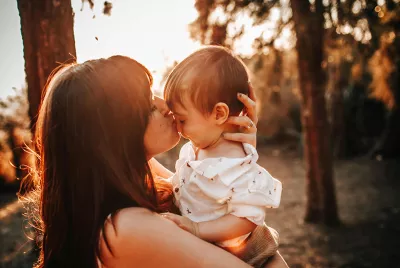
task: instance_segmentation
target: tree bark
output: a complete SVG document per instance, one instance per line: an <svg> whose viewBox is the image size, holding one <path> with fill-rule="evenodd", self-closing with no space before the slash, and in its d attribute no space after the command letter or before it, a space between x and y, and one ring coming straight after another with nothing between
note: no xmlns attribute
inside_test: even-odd
<svg viewBox="0 0 400 268"><path fill-rule="evenodd" d="M42 0L38 1L26 0L18 0L18 6L21 22L21 30L24 48L25 70L28 89L29 110L29 114L31 121L31 128L33 132L41 100L42 94L48 78L52 71L61 64L65 63L69 60L76 59L76 54L73 27L73 13L70 0Z"/></svg>
<svg viewBox="0 0 400 268"><path fill-rule="evenodd" d="M332 157L329 125L327 119L327 115L324 85L324 73L321 66L323 58L323 49L324 21L322 0L315 0L314 12L311 8L309 1L302 1L292 0L291 3L297 39L296 46L298 57L298 66L301 96L303 133L305 144L304 154L306 163L307 176L306 181L307 186L306 193L307 198L305 222L322 223L333 225L339 223L337 208L335 190L333 179Z"/></svg>
<svg viewBox="0 0 400 268"><path fill-rule="evenodd" d="M333 65L332 72L329 74L333 77L330 78L332 84L330 85L332 86L330 94L330 108L328 111L328 115L330 115L330 119L333 155L334 159L341 158L345 157L347 155L346 140L345 108L344 99L344 92L349 83L348 79L351 65L348 62L340 60L341 61Z"/></svg>

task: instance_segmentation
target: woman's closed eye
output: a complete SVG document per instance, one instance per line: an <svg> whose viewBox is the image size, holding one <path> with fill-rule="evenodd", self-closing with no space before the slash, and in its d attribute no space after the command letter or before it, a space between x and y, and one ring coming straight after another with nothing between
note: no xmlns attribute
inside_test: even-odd
<svg viewBox="0 0 400 268"><path fill-rule="evenodd" d="M151 112L153 112L159 109L157 107L156 105L152 105L151 110Z"/></svg>

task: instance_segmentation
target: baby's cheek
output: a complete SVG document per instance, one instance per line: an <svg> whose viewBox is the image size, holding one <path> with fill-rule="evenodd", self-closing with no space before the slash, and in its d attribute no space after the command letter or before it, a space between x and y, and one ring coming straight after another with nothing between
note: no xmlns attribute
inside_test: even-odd
<svg viewBox="0 0 400 268"><path fill-rule="evenodd" d="M195 130L197 129L192 126L185 126L183 130L183 132L184 132L186 136L196 138L198 137L198 131Z"/></svg>

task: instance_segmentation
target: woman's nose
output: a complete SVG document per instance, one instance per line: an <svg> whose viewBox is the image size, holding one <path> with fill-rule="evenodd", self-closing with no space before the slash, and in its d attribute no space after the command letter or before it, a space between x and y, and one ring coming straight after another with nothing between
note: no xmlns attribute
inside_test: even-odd
<svg viewBox="0 0 400 268"><path fill-rule="evenodd" d="M168 116L171 112L166 103L165 100L162 99L156 96L154 96L154 100L158 109L163 116Z"/></svg>

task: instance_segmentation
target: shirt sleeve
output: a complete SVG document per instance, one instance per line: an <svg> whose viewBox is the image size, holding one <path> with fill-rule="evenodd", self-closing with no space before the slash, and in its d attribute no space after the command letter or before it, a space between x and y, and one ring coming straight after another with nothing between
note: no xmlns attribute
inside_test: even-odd
<svg viewBox="0 0 400 268"><path fill-rule="evenodd" d="M263 226L262 225L264 224L265 214L265 209L264 207L249 205L232 203L230 206L231 214L238 217L245 218L257 225Z"/></svg>
<svg viewBox="0 0 400 268"><path fill-rule="evenodd" d="M238 217L244 217L258 225L262 225L264 221L266 208L277 208L280 203L282 189L282 185L280 181L274 178L264 169L258 166L259 167L239 178L230 186L232 194L227 200L228 208L230 213Z"/></svg>

